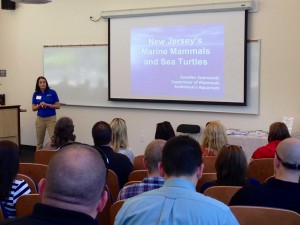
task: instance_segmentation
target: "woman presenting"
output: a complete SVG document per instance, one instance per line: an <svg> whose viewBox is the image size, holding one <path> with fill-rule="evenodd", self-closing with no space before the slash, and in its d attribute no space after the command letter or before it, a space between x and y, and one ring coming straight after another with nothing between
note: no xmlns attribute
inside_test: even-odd
<svg viewBox="0 0 300 225"><path fill-rule="evenodd" d="M37 78L35 90L32 100L32 110L37 111L37 117L35 125L36 127L37 146L37 150L42 148L43 146L46 130L47 129L49 137L52 137L54 132L56 121L56 109L59 109L60 107L59 99L57 94L54 90L50 89L47 81L45 77L41 76Z"/></svg>

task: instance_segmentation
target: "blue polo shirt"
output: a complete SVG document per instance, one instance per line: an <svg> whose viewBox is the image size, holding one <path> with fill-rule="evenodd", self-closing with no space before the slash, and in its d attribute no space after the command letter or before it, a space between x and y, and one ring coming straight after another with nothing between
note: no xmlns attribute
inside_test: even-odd
<svg viewBox="0 0 300 225"><path fill-rule="evenodd" d="M169 178L164 183L163 187L150 191L149 191L126 200L123 206L118 213L115 220L115 225L141 224L154 225L195 225L199 224L212 225L240 225L230 210L229 207L218 201L212 198L208 197L196 192L194 184L187 180L179 178Z"/></svg>
<svg viewBox="0 0 300 225"><path fill-rule="evenodd" d="M57 94L54 90L50 89L48 90L46 90L43 94L40 90L40 92L34 92L32 99L32 104L39 104L42 102L44 102L48 104L54 104L57 102L59 102L59 99ZM39 108L37 114L40 117L46 117L55 116L56 114L56 110L52 108L48 107L44 108Z"/></svg>

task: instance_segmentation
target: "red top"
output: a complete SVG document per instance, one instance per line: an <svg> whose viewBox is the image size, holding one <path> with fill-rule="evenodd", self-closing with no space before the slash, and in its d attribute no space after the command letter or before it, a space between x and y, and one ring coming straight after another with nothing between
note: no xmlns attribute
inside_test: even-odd
<svg viewBox="0 0 300 225"><path fill-rule="evenodd" d="M275 156L275 152L278 145L281 141L279 140L276 140L269 142L267 145L260 147L256 150L255 151L252 156L252 159L267 158L274 158Z"/></svg>
<svg viewBox="0 0 300 225"><path fill-rule="evenodd" d="M216 156L212 150L210 151L209 152L208 148L205 148L201 147L202 151L202 156Z"/></svg>

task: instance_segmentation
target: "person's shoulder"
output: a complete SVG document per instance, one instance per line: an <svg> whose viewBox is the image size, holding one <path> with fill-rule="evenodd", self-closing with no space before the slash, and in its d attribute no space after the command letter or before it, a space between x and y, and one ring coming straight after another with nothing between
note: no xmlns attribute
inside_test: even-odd
<svg viewBox="0 0 300 225"><path fill-rule="evenodd" d="M131 163L129 158L124 154L116 152L115 152L112 150L114 153L115 157L116 157L123 160Z"/></svg>
<svg viewBox="0 0 300 225"><path fill-rule="evenodd" d="M13 182L13 186L17 186L17 187L25 185L28 185L26 181L21 179L15 179Z"/></svg>
<svg viewBox="0 0 300 225"><path fill-rule="evenodd" d="M263 191L262 184L257 184L259 185L253 185L245 186L238 190L232 197L230 201L229 205L242 205L246 203L250 199L254 197L258 197L261 195L260 193L262 189Z"/></svg>

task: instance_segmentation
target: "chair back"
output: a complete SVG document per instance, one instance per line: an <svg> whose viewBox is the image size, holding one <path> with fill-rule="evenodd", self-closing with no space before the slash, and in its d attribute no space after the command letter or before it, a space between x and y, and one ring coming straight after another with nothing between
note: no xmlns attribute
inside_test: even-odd
<svg viewBox="0 0 300 225"><path fill-rule="evenodd" d="M0 223L3 219L4 220L3 212L2 211L2 207L0 205Z"/></svg>
<svg viewBox="0 0 300 225"><path fill-rule="evenodd" d="M49 150L44 149L40 150L36 150L35 155L35 163L48 165L50 160L52 157L57 151L55 150Z"/></svg>
<svg viewBox="0 0 300 225"><path fill-rule="evenodd" d="M27 216L32 213L33 208L36 203L40 203L41 201L39 194L26 194L19 197L16 202L16 217L22 217Z"/></svg>
<svg viewBox="0 0 300 225"><path fill-rule="evenodd" d="M203 194L207 196L209 196L222 202L227 205L228 205L232 197L241 187L242 186L213 186L206 189Z"/></svg>
<svg viewBox="0 0 300 225"><path fill-rule="evenodd" d="M217 158L217 156L204 156L202 157L204 166L203 173L216 173L215 163Z"/></svg>
<svg viewBox="0 0 300 225"><path fill-rule="evenodd" d="M216 173L203 173L202 177L200 177L202 178L198 180L196 187L196 191L199 192L200 192L200 190L203 184L209 182L211 182L217 180L217 176Z"/></svg>
<svg viewBox="0 0 300 225"><path fill-rule="evenodd" d="M112 197L111 201L112 203L116 201L118 196L119 191L120 191L119 187L118 178L115 172L110 169L108 169L107 181L107 185L109 190L109 196Z"/></svg>
<svg viewBox="0 0 300 225"><path fill-rule="evenodd" d="M148 177L148 171L146 170L135 170L131 172L128 177L128 181L141 181L145 178Z"/></svg>
<svg viewBox="0 0 300 225"><path fill-rule="evenodd" d="M33 179L33 180L37 185L41 179L46 177L47 170L48 166L43 164L31 163L20 163L19 165L19 169L18 173L27 175L28 176Z"/></svg>
<svg viewBox="0 0 300 225"><path fill-rule="evenodd" d="M111 206L110 211L110 225L114 225L115 218L118 212L123 205L125 201L126 200L120 200L116 202Z"/></svg>
<svg viewBox="0 0 300 225"><path fill-rule="evenodd" d="M263 207L251 206L230 206L230 209L237 219L240 225L253 225L257 224L270 225L299 225L300 223L300 215L297 213L293 211L283 209Z"/></svg>
<svg viewBox="0 0 300 225"><path fill-rule="evenodd" d="M176 131L176 135L186 135L191 137L198 141L199 141L201 129L199 125L187 124L181 124L177 127Z"/></svg>
<svg viewBox="0 0 300 225"><path fill-rule="evenodd" d="M37 193L37 188L35 183L29 176L22 174L17 174L16 177L16 179L21 180L27 181L26 182L28 185L31 191L31 194L37 194L38 192Z"/></svg>
<svg viewBox="0 0 300 225"><path fill-rule="evenodd" d="M109 196L108 198L107 202L103 210L101 211L103 212L98 213L98 215L97 216L99 225L108 225L110 222L110 214L111 200ZM108 195L109 195L109 189L107 185L105 187L105 191L107 191Z"/></svg>
<svg viewBox="0 0 300 225"><path fill-rule="evenodd" d="M141 181L130 181L126 183L125 182L124 187L127 186L134 184L137 184L143 182Z"/></svg>
<svg viewBox="0 0 300 225"><path fill-rule="evenodd" d="M273 175L274 175L274 168L273 164L274 160L273 158L263 158L261 159L256 159L249 162L247 172L247 176L259 180L260 183L262 183L268 178Z"/></svg>
<svg viewBox="0 0 300 225"><path fill-rule="evenodd" d="M135 157L134 160L134 169L137 170L143 170L145 169L144 166L143 158L144 160L144 155L139 155Z"/></svg>

